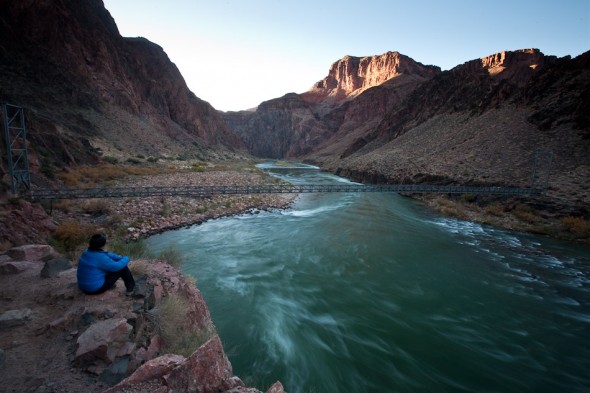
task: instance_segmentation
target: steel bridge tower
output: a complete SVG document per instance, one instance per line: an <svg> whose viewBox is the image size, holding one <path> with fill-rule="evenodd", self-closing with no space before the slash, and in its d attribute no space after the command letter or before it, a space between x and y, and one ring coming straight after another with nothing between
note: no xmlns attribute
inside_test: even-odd
<svg viewBox="0 0 590 393"><path fill-rule="evenodd" d="M5 138L4 142L6 147L8 170L11 181L11 190L13 194L19 194L23 191L29 191L31 187L26 136L26 128L24 112L23 108L6 103L2 103L2 114L5 131Z"/></svg>

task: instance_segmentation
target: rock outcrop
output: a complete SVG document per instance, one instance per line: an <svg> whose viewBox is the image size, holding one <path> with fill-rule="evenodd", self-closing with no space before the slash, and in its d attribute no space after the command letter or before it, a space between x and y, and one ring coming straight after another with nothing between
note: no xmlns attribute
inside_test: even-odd
<svg viewBox="0 0 590 393"><path fill-rule="evenodd" d="M40 278L44 260L54 257L56 253L50 246L28 245L13 249L2 256L2 264L20 262L11 258L24 258L31 264L27 269L7 275L0 274L0 306L7 311L0 314L0 350L3 356L0 377L4 383L19 391L39 391L49 386L53 391L118 392L172 392L185 391L209 393L218 392L243 392L260 393L258 389L248 387L235 375L211 320L208 308L199 290L166 262L157 260L134 260L130 268L135 271L137 288L134 298L126 297L122 286L98 295L84 295L76 286L76 269L71 269L47 278ZM162 327L165 318L173 318L173 314L165 314L162 305L171 299L182 299L182 306L177 333L197 338L194 348L187 348L188 356L167 353L172 344ZM282 385L278 381L267 392L284 393Z"/></svg>

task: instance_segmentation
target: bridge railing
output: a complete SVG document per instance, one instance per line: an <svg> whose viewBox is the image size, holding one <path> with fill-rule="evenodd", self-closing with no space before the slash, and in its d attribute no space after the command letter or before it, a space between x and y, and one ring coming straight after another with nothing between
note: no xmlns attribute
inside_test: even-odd
<svg viewBox="0 0 590 393"><path fill-rule="evenodd" d="M541 194L542 190L533 188L478 186L451 186L416 184L396 184L374 185L344 184L329 185L323 184L268 184L264 185L218 185L198 186L194 185L163 187L158 186L142 187L117 187L109 188L105 187L91 188L37 189L31 190L26 196L33 200L67 199L117 198L163 196L206 197L217 195L234 195L280 193L290 193L369 192L418 193L465 194L525 195L534 195Z"/></svg>

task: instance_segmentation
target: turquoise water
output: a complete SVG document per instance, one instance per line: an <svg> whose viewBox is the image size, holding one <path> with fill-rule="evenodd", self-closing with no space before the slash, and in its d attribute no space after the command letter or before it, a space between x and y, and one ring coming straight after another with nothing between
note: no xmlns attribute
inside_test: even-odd
<svg viewBox="0 0 590 393"><path fill-rule="evenodd" d="M590 249L533 235L521 234L439 216L413 201L394 194L302 194L291 209L225 218L151 237L146 243L155 251L174 245L189 258L183 270L197 279L236 375L263 390L276 380L281 380L289 393L336 392L590 392ZM295 168L276 167L271 162L262 167L291 182L326 183L347 181L306 166Z"/></svg>

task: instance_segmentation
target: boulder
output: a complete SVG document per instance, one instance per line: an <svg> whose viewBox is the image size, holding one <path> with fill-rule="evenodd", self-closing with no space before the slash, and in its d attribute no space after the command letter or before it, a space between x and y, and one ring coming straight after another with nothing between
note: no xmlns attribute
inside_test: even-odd
<svg viewBox="0 0 590 393"><path fill-rule="evenodd" d="M285 393L284 388L280 381L277 381L268 389L266 393Z"/></svg>
<svg viewBox="0 0 590 393"><path fill-rule="evenodd" d="M2 275L17 274L29 269L37 265L33 262L23 261L9 261L5 262L0 262L0 274Z"/></svg>
<svg viewBox="0 0 590 393"><path fill-rule="evenodd" d="M38 261L42 260L46 256L55 254L54 250L51 246L47 245L25 245L13 248L8 250L6 254L16 261Z"/></svg>
<svg viewBox="0 0 590 393"><path fill-rule="evenodd" d="M159 335L156 335L152 337L152 338L146 352L146 360L150 360L155 358L160 351L160 350L162 346L162 341Z"/></svg>
<svg viewBox="0 0 590 393"><path fill-rule="evenodd" d="M75 358L75 362L78 366L83 367L97 363L103 362L107 364L113 363L117 354L126 343L132 330L132 326L127 323L126 319L122 318L114 318L94 323L84 332L78 337Z"/></svg>
<svg viewBox="0 0 590 393"><path fill-rule="evenodd" d="M8 328L18 326L24 324L31 319L32 314L32 310L28 309L14 310L9 310L0 315L0 328Z"/></svg>
<svg viewBox="0 0 590 393"><path fill-rule="evenodd" d="M239 387L233 388L224 392L225 393L263 393L259 390L254 388L242 387L241 386Z"/></svg>
<svg viewBox="0 0 590 393"><path fill-rule="evenodd" d="M136 384L153 379L162 377L186 360L182 355L167 354L151 360L145 363L141 366L130 376L118 384L118 387L134 384Z"/></svg>
<svg viewBox="0 0 590 393"><path fill-rule="evenodd" d="M68 259L62 258L55 258L46 262L40 274L44 278L48 278L57 277L59 273L67 270L71 268L71 265Z"/></svg>
<svg viewBox="0 0 590 393"><path fill-rule="evenodd" d="M232 378L232 368L228 359L223 350L219 336L215 335L199 348L179 366L170 371L164 378L167 386L174 391L186 391L204 393L211 393L228 390L240 386L244 386L243 382L237 378Z"/></svg>

